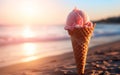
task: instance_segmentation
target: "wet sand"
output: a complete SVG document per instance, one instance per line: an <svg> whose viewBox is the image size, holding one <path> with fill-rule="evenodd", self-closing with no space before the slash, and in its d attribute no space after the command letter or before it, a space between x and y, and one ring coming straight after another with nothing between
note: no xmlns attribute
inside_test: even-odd
<svg viewBox="0 0 120 75"><path fill-rule="evenodd" d="M68 52L70 53L67 53L60 55L48 57L40 59L33 61L22 63L5 67L0 68L0 75L77 75L75 61L74 62L74 57L73 52ZM106 44L93 47L89 49L87 60L86 67L85 71L86 75L120 75L120 41L115 41L117 42L114 42Z"/></svg>

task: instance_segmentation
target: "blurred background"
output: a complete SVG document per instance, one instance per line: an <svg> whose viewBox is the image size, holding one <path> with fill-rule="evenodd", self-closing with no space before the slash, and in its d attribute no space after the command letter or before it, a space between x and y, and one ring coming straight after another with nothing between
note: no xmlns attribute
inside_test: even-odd
<svg viewBox="0 0 120 75"><path fill-rule="evenodd" d="M65 30L64 29L66 22L67 15L76 7L87 12L91 20L92 21L97 23L96 28L94 32L93 38L91 39L90 46L91 47L111 42L115 41L120 40L120 1L118 0L68 0L18 0L0 0L0 63L0 67L6 66L12 64L22 62L26 62L40 58L48 56L51 56L61 54L72 51L71 42L69 36Z"/></svg>

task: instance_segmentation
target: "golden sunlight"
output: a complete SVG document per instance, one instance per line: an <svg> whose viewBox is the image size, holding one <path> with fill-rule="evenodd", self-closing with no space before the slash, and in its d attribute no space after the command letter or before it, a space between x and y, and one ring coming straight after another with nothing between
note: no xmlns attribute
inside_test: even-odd
<svg viewBox="0 0 120 75"><path fill-rule="evenodd" d="M31 38L35 36L35 33L31 30L30 26L25 25L27 26L25 27L24 28L22 34L23 37L26 38Z"/></svg>
<svg viewBox="0 0 120 75"><path fill-rule="evenodd" d="M20 12L21 10L22 15L29 17L31 17L35 16L38 11L37 7L39 7L37 5L30 1L24 1L20 7Z"/></svg>
<svg viewBox="0 0 120 75"><path fill-rule="evenodd" d="M23 49L26 56L33 56L36 52L36 45L32 43L26 43L22 46L24 46Z"/></svg>
<svg viewBox="0 0 120 75"><path fill-rule="evenodd" d="M13 25L22 25L28 23L32 25L48 25L59 24L63 23L64 20L62 15L64 15L64 13L61 13L61 7L57 4L53 2L50 1L52 0L21 0L15 1L17 0L11 1L11 0L9 1L13 3L11 5L8 1L8 4L5 5L3 11L2 9L2 13L0 10L0 23L4 24Z"/></svg>
<svg viewBox="0 0 120 75"><path fill-rule="evenodd" d="M21 61L23 62L27 62L38 59L38 57L36 56L33 56L26 58Z"/></svg>

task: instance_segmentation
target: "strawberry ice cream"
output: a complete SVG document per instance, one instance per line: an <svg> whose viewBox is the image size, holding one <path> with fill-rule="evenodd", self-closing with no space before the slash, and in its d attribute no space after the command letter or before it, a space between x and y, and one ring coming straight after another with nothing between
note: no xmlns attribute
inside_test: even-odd
<svg viewBox="0 0 120 75"><path fill-rule="evenodd" d="M89 19L89 18L86 13L80 10L76 9L74 9L68 16L65 28L68 32L71 38L72 45L75 59L78 73L78 75L85 75L85 71L84 73L85 69L86 61L88 49L88 44L89 46L90 39L92 35L94 30L95 24L92 23Z"/></svg>
<svg viewBox="0 0 120 75"><path fill-rule="evenodd" d="M93 26L93 25L88 16L84 11L80 10L75 8L72 12L68 15L66 24L65 29L66 30L73 30L75 28L85 27L89 27Z"/></svg>

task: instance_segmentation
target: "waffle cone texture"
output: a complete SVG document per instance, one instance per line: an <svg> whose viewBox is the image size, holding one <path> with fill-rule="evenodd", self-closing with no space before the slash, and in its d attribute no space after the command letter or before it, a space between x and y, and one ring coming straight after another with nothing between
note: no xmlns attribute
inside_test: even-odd
<svg viewBox="0 0 120 75"><path fill-rule="evenodd" d="M84 75L85 66L86 62L87 53L88 51L88 47L90 40L91 37L94 30L95 24L94 25L94 26L90 28L89 27L75 28L75 29L71 31L72 30L68 30L68 32L71 37L72 45L75 59L77 67L78 73L78 75Z"/></svg>

